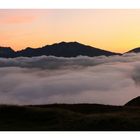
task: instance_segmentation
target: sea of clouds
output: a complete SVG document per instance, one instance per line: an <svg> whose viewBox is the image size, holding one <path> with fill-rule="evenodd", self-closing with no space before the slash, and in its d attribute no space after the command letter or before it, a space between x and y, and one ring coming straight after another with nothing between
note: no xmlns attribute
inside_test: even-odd
<svg viewBox="0 0 140 140"><path fill-rule="evenodd" d="M62 103L98 103L103 104L122 105L133 98L140 95L140 54L131 53L129 54L125 54L121 56L112 56L108 57L104 56L94 57L80 56L73 58L68 58L49 56L32 57L32 58L23 57L13 58L0 58L0 104L39 104Z"/></svg>

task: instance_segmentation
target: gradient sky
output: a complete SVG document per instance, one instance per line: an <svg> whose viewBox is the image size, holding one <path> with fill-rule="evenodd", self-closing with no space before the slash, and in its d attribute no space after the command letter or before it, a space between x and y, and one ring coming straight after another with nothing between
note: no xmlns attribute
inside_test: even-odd
<svg viewBox="0 0 140 140"><path fill-rule="evenodd" d="M32 48L40 47L47 44L51 44L63 41L77 41L81 43L93 46L99 48L116 52L125 52L133 48L140 46L140 10L117 10L113 9L107 10L92 10L88 9L78 10L74 10L62 9L58 10L53 9L41 10L4 10L0 9L0 46L11 46L14 50L18 50L23 49L27 47L34 47Z"/></svg>

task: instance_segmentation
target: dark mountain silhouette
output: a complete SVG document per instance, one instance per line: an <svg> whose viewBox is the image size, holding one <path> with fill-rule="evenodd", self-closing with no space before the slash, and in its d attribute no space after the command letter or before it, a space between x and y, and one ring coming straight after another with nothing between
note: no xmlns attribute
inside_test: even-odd
<svg viewBox="0 0 140 140"><path fill-rule="evenodd" d="M0 57L14 57L15 55L15 51L13 50L9 47L0 47Z"/></svg>
<svg viewBox="0 0 140 140"><path fill-rule="evenodd" d="M6 55L0 55L0 57L20 57L18 56L29 57L45 55L49 56L50 55L60 57L75 57L80 55L93 57L94 56L98 56L103 55L108 56L115 55L119 55L119 53L116 53L100 49L89 46L76 42L63 42L59 43L56 43L51 45L47 45L40 48L31 48L29 47L23 50L15 52L10 48L2 52ZM10 50L12 51L9 51Z"/></svg>
<svg viewBox="0 0 140 140"><path fill-rule="evenodd" d="M140 106L140 96L137 97L131 100L127 103L126 102L125 106Z"/></svg>
<svg viewBox="0 0 140 140"><path fill-rule="evenodd" d="M92 56L107 55L105 56L115 55L116 53L111 52L95 48L91 47L92 46L87 46L83 44L81 44L77 42L70 42L68 43L64 42L60 42L62 43L58 43L51 45L47 45L41 48L34 49L32 48L27 48L24 50L17 52L16 56L25 56L29 57L34 56L47 55L51 55L59 57L75 57L81 55L87 56L91 56L92 58Z"/></svg>
<svg viewBox="0 0 140 140"><path fill-rule="evenodd" d="M60 42L62 43L58 43L51 45L47 45L41 48L35 48L37 49L31 48L27 48L24 50L18 51L16 54L16 56L24 56L29 57L36 56L47 55L51 55L59 57L75 57L81 55L94 57L93 56L105 55L108 56L112 55L116 55L118 53L115 53L99 49L91 47L92 46L87 46L83 44L81 44L77 42L71 42L65 43L67 42Z"/></svg>
<svg viewBox="0 0 140 140"><path fill-rule="evenodd" d="M140 51L140 47L136 48L135 48L131 50L130 50L127 52L125 53L130 53L134 52L135 53L139 53Z"/></svg>

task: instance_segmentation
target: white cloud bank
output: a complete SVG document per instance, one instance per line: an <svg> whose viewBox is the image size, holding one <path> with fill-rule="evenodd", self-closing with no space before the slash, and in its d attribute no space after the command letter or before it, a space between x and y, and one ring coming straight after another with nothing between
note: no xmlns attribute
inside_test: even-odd
<svg viewBox="0 0 140 140"><path fill-rule="evenodd" d="M29 58L20 57L7 59L3 58L0 59L0 104L37 104L60 103L98 103L105 104L122 105L131 99L135 97L140 95L139 89L140 79L140 54L136 54L126 54L122 56L115 56L105 57L107 56L91 57L81 56L74 58L64 58L49 56L45 56Z"/></svg>

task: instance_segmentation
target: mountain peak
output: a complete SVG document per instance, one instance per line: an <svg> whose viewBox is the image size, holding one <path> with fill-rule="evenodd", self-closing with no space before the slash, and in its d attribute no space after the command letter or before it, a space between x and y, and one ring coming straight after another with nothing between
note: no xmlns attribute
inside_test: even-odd
<svg viewBox="0 0 140 140"><path fill-rule="evenodd" d="M62 42L51 44L53 45L48 45L50 46L55 45L59 46L68 45L85 45L75 41L71 42L67 42L63 41ZM47 45L46 44L46 46L47 46Z"/></svg>
<svg viewBox="0 0 140 140"><path fill-rule="evenodd" d="M113 55L117 55L117 53L115 53L103 50L86 45L80 43L75 41L73 42L65 42L64 41L50 45L47 45L40 48L32 49L34 48L27 48L24 50L18 52L17 55L18 56L24 56L28 57L37 56L45 55L49 56L50 55L60 57L75 57L80 55L93 57L94 56L106 55L107 56Z"/></svg>
<svg viewBox="0 0 140 140"><path fill-rule="evenodd" d="M31 50L35 48L28 47L24 49L27 50Z"/></svg>
<svg viewBox="0 0 140 140"><path fill-rule="evenodd" d="M20 51L15 52L10 48L6 48L6 49L2 47L0 50L2 52L0 56L3 57L21 57L19 56L27 57L31 57L45 55L50 56L50 55L58 57L74 57L82 55L83 56L88 56L90 57L103 55L107 56L114 55L118 55L118 53L116 53L100 49L92 47L92 46L85 45L75 41L73 42L66 42L62 41L64 42L56 43L51 45L47 45L40 48L35 48L27 47L27 48Z"/></svg>

